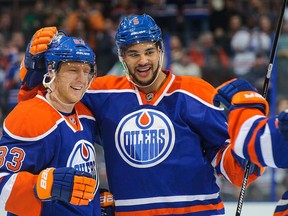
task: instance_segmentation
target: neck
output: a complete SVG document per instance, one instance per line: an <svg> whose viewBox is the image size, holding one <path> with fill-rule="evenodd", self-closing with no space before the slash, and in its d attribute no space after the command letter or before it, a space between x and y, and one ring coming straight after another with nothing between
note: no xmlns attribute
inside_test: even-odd
<svg viewBox="0 0 288 216"><path fill-rule="evenodd" d="M164 83L166 78L166 74L164 72L160 71L158 76L156 80L151 86L145 87L139 87L140 90L146 94L153 92L155 92L159 90Z"/></svg>
<svg viewBox="0 0 288 216"><path fill-rule="evenodd" d="M75 105L75 103L71 104L65 103L60 100L56 95L56 94L52 92L50 94L49 91L46 95L47 101L56 109L60 112L69 113L71 113L72 112Z"/></svg>

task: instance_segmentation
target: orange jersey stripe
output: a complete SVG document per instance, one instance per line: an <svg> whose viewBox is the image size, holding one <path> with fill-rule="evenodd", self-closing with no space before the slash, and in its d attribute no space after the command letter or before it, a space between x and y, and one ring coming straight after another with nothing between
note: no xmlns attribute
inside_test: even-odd
<svg viewBox="0 0 288 216"><path fill-rule="evenodd" d="M238 135L241 128L241 127L246 120L253 116L258 115L263 115L263 113L259 110L256 108L249 109L245 108L240 108L233 110L230 112L228 120L229 126L228 130L231 138L233 139L237 138L237 134Z"/></svg>
<svg viewBox="0 0 288 216"><path fill-rule="evenodd" d="M229 115L228 120L229 127L228 128L228 132L231 138L231 141L232 149L235 149L235 146L234 146L239 133L244 122L248 119L256 115L263 115L263 113L259 110L255 108L251 109L244 108L240 108L238 109L232 110Z"/></svg>
<svg viewBox="0 0 288 216"><path fill-rule="evenodd" d="M174 214L172 215L192 213L204 211L215 210L215 209L220 210L224 208L223 202L220 202L220 203L213 205L213 204L194 206L192 206L180 208L167 208L148 210L139 211L129 212L118 212L114 214L117 216L133 216L137 215L138 216L157 215L161 215Z"/></svg>
<svg viewBox="0 0 288 216"><path fill-rule="evenodd" d="M259 162L255 147L255 138L257 134L259 129L263 127L267 122L268 119L264 120L266 121L261 121L257 126L253 132L253 133L250 140L248 144L248 153L251 161L254 161L252 162L258 165L261 166L260 162Z"/></svg>
<svg viewBox="0 0 288 216"><path fill-rule="evenodd" d="M288 214L288 210L286 210L282 212L276 212L272 215L275 216L287 216Z"/></svg>

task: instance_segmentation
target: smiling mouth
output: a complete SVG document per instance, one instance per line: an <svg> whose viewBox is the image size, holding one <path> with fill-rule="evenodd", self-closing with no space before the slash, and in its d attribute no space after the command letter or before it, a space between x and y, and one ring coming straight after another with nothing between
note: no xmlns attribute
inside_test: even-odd
<svg viewBox="0 0 288 216"><path fill-rule="evenodd" d="M147 67L143 68L140 69L138 67L137 70L136 70L138 74L142 77L146 77L149 73L151 71L151 67Z"/></svg>
<svg viewBox="0 0 288 216"><path fill-rule="evenodd" d="M75 87L71 86L70 87L74 90L79 90L77 91L82 90L83 87L77 87L73 86Z"/></svg>
<svg viewBox="0 0 288 216"><path fill-rule="evenodd" d="M142 72L148 72L151 68L151 66L143 66L145 67L141 66L143 67L139 67L138 66L137 71L141 73Z"/></svg>

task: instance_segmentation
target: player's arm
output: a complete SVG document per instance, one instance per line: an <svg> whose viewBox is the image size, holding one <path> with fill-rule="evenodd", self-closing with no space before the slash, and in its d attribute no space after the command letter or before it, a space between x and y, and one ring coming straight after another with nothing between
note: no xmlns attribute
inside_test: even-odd
<svg viewBox="0 0 288 216"><path fill-rule="evenodd" d="M18 100L21 101L26 100L35 96L38 90L43 90L42 83L43 77L46 71L44 60L44 54L52 40L54 36L57 32L57 27L45 27L36 31L31 40L27 46L25 55L22 61L20 68L20 79L22 83L18 97Z"/></svg>
<svg viewBox="0 0 288 216"><path fill-rule="evenodd" d="M247 161L237 156L232 150L230 143L230 138L228 133L227 118L223 109L216 107L211 104L205 108L202 108L201 123L196 126L197 132L200 133L202 146L205 157L209 160L219 176L223 176L233 184L237 186L241 186L243 178L238 178L245 174L245 165ZM255 166L252 173L249 179L249 183L255 180L263 171L261 167ZM213 103L213 93L216 91L215 88L210 88L209 93L211 100L206 102Z"/></svg>
<svg viewBox="0 0 288 216"><path fill-rule="evenodd" d="M288 147L288 139L284 140L288 135L288 115L286 112L282 112L279 116L268 117L269 107L267 101L262 96L258 94L253 86L245 80L235 79L225 83L217 88L217 93L214 101L223 103L228 109L228 116L229 134L231 138L231 145L234 152L240 157L249 160L255 164L263 166L278 167L288 167L288 161L287 157Z"/></svg>
<svg viewBox="0 0 288 216"><path fill-rule="evenodd" d="M17 215L40 215L42 203L43 201L58 200L70 203L74 205L88 205L89 201L93 199L96 186L96 180L92 178L90 174L83 172L76 171L74 168L62 167L64 168L48 168L42 171L37 175L24 171L7 175L1 178L0 187L1 190L0 201L1 208Z"/></svg>
<svg viewBox="0 0 288 216"><path fill-rule="evenodd" d="M243 179L245 171L245 167L247 162L248 161L244 159L235 154L231 147L231 144L227 144L226 146L220 149L217 153L214 159L212 164L213 164L216 170L217 175L219 176L223 176L234 185L240 187L242 184ZM260 176L262 175L265 170L263 167L252 164L250 170L249 174L248 185L254 181Z"/></svg>

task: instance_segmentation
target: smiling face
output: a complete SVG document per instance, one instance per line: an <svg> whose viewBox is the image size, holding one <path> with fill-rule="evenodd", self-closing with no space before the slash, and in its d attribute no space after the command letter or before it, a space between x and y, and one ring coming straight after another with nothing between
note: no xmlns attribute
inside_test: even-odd
<svg viewBox="0 0 288 216"><path fill-rule="evenodd" d="M62 102L66 104L74 104L81 100L92 78L91 75L91 68L89 64L78 62L62 62L56 74L55 80L51 83L51 87L56 97Z"/></svg>
<svg viewBox="0 0 288 216"><path fill-rule="evenodd" d="M129 74L132 78L135 83L141 86L147 86L151 84L157 77L160 65L159 63L162 52L158 46L156 46L155 42L146 42L142 43L136 44L127 48L122 54L123 61L126 65L129 71Z"/></svg>

